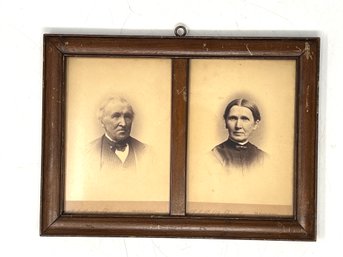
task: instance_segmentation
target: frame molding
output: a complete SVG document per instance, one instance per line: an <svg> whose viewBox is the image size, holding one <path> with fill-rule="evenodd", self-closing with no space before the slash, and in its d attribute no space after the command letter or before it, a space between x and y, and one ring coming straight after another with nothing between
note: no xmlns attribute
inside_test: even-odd
<svg viewBox="0 0 343 257"><path fill-rule="evenodd" d="M44 63L42 160L41 201L41 215L40 234L44 236L131 236L154 237L185 237L251 239L300 240L312 241L316 239L316 195L317 173L317 118L319 62L319 38L269 38L185 37L146 37L71 35L44 35ZM199 216L186 214L186 189L187 119L188 58L236 58L295 59L297 63L297 110L295 183L294 188L295 209L294 216L290 218L279 217L221 216ZM172 108L178 106L178 111L172 113L171 152L171 190L169 215L77 214L68 214L64 212L64 142L65 96L65 59L70 56L99 56L148 57L171 58L173 79Z"/></svg>

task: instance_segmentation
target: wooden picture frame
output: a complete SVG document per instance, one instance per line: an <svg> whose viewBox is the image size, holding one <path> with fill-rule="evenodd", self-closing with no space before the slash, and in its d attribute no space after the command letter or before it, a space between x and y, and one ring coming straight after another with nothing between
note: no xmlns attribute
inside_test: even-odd
<svg viewBox="0 0 343 257"><path fill-rule="evenodd" d="M44 236L119 236L217 238L248 239L298 240L312 241L316 239L317 132L317 119L319 60L319 38L235 38L213 37L155 37L68 35L54 35L46 34L44 38L44 77L43 108L42 165L41 207L40 233ZM294 62L294 116L294 129L292 133L294 136L292 172L292 211L290 215L242 213L228 213L224 214L187 212L187 188L192 186L187 176L189 148L191 149L189 138L189 100L194 96L189 94L189 90L194 80L191 76L190 64L195 60L237 60L250 61L254 60L289 61ZM68 106L68 58L141 58L170 60L170 84L171 92L170 109L170 146L168 146L170 157L168 165L170 173L169 190L169 209L167 213L101 211L95 212L74 212L66 211L65 199L66 195L66 133Z"/></svg>

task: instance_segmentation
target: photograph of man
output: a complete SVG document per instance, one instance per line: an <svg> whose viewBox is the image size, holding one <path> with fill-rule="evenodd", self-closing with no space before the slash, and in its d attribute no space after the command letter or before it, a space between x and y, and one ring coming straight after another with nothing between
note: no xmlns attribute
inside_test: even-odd
<svg viewBox="0 0 343 257"><path fill-rule="evenodd" d="M101 106L98 113L98 118L104 130L104 134L99 138L90 143L89 150L92 156L92 161L98 164L100 169L136 169L144 154L147 146L138 140L130 136L132 126L134 119L134 113L133 108L127 100L121 97L114 96L107 99Z"/></svg>
<svg viewBox="0 0 343 257"><path fill-rule="evenodd" d="M241 168L246 169L250 168L257 164L263 164L266 154L266 153L248 141L254 130L256 130L261 120L261 115L257 106L246 99L240 98L242 99L235 99L228 104L224 112L223 119L224 117L225 126L228 131L229 136L226 141L216 146L212 150L212 152L221 165L225 167Z"/></svg>

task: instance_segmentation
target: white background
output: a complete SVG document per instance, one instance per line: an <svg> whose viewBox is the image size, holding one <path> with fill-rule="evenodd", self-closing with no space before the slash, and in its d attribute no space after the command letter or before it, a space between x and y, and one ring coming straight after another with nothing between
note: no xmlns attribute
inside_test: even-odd
<svg viewBox="0 0 343 257"><path fill-rule="evenodd" d="M274 256L341 256L341 247L343 178L341 163L343 155L341 130L342 122L342 85L343 35L342 31L343 17L343 2L336 0L302 0L258 1L254 0L238 1L221 0L201 1L120 0L48 1L0 0L0 62L1 109L0 199L1 207L0 218L1 238L0 256L7 256L150 256L166 257L173 256ZM190 35L261 36L321 36L321 51L319 137L318 238L317 242L302 242L229 240L175 239L39 237L39 219L41 144L42 46L43 33L143 34L152 35L172 35L173 28L180 22L186 23L190 30Z"/></svg>

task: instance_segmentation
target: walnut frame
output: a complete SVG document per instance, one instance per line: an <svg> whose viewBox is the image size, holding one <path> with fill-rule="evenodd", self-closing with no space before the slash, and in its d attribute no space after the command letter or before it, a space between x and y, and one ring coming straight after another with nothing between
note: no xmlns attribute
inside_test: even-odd
<svg viewBox="0 0 343 257"><path fill-rule="evenodd" d="M311 241L316 240L316 197L317 175L317 119L319 60L319 38L243 38L205 37L146 37L70 35L44 35L44 77L42 155L41 210L40 235L45 236L119 236L164 237L219 238L244 239L301 240ZM297 123L295 133L297 137L294 193L295 197L294 214L291 218L273 217L262 217L230 216L226 217L186 215L187 104L181 91L188 86L188 59L199 58L260 58L293 59L297 62L297 97L296 101ZM171 153L171 178L170 211L169 215L77 214L66 214L63 209L64 189L64 147L65 89L65 59L69 56L111 56L134 57L159 57L172 59L172 108L177 107L177 112L172 112Z"/></svg>

